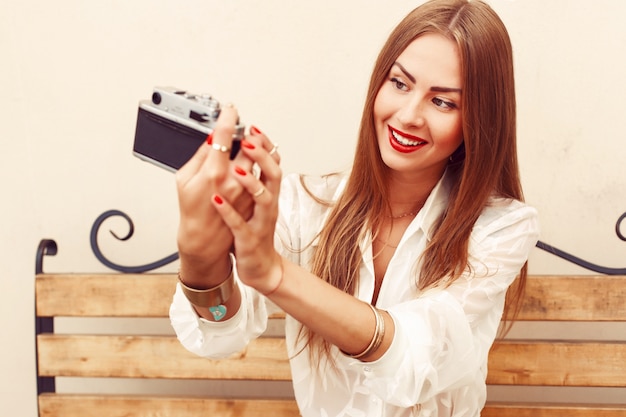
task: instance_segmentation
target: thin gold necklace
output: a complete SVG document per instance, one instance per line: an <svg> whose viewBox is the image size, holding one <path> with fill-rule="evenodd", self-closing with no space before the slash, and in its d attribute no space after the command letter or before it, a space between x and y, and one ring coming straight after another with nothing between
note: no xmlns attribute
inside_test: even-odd
<svg viewBox="0 0 626 417"><path fill-rule="evenodd" d="M394 220L416 215L421 209L422 208L408 212L403 213L399 215L387 215L387 218ZM395 246L388 243L388 241L384 241L377 236L374 240L377 240L385 246L390 248L397 249L397 245ZM393 223L391 227L393 228ZM391 229L389 233L391 234Z"/></svg>
<svg viewBox="0 0 626 417"><path fill-rule="evenodd" d="M396 219L404 218L405 217L414 216L419 213L419 212L423 207L425 203L425 201L419 203L418 208L415 209L398 215L387 215L387 218Z"/></svg>
<svg viewBox="0 0 626 417"><path fill-rule="evenodd" d="M399 215L393 216L394 215L389 215L386 217L393 219L398 219L410 216L414 216L419 212L417 211L410 211L412 212L407 212Z"/></svg>

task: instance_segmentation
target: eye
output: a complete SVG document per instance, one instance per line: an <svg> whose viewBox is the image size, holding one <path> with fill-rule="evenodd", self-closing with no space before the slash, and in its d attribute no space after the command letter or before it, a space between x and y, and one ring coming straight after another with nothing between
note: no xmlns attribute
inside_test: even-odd
<svg viewBox="0 0 626 417"><path fill-rule="evenodd" d="M455 109L457 108L456 104L450 101L447 101L441 98L437 97L436 97L432 99L432 101L436 106L441 108L445 110L450 110Z"/></svg>
<svg viewBox="0 0 626 417"><path fill-rule="evenodd" d="M391 77L393 78L390 78L390 82L394 85L395 88L402 91L408 91L408 87L404 82L399 79L395 77Z"/></svg>

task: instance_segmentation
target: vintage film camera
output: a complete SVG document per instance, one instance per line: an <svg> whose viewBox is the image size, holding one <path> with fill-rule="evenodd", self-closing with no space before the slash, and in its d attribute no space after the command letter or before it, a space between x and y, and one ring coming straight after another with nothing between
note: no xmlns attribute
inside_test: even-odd
<svg viewBox="0 0 626 417"><path fill-rule="evenodd" d="M176 171L189 160L201 144L205 142L208 134L212 132L220 112L220 103L214 98L208 94L197 95L171 87L155 87L151 99L140 101L138 111L136 129L133 150L133 154L139 158L171 171ZM240 148L240 142L244 135L245 126L238 123L233 139L233 143L230 158L234 158Z"/></svg>

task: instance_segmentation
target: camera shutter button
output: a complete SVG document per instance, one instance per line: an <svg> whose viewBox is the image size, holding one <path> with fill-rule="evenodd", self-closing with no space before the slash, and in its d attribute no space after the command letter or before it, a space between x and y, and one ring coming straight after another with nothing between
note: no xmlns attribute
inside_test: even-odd
<svg viewBox="0 0 626 417"><path fill-rule="evenodd" d="M210 95L206 94L204 94L199 97L199 101L204 105L208 107L215 108L219 108L219 102Z"/></svg>

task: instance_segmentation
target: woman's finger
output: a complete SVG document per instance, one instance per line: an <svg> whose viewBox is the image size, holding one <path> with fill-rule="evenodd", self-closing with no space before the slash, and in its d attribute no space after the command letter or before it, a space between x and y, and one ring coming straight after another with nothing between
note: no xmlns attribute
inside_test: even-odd
<svg viewBox="0 0 626 417"><path fill-rule="evenodd" d="M280 156L278 153L278 145L270 140L263 132L255 126L251 126L250 131L251 134L256 137L260 137L262 141L262 146L274 160L278 165L280 162Z"/></svg>
<svg viewBox="0 0 626 417"><path fill-rule="evenodd" d="M260 179L272 194L278 195L280 184L282 177L282 172L277 162L271 154L270 156L265 147L258 147L245 141L244 140L242 149L245 154L257 164L262 174ZM253 194L254 194L255 190L247 190Z"/></svg>
<svg viewBox="0 0 626 417"><path fill-rule="evenodd" d="M253 173L255 168L254 163L245 153L240 150L235 157L230 163L235 164L241 167L247 171ZM239 145L241 149L243 141L251 143L255 146L263 146L263 138L258 135L249 134L245 136L245 137Z"/></svg>
<svg viewBox="0 0 626 417"><path fill-rule="evenodd" d="M237 179L250 195L256 204L267 205L272 202L273 196L262 181L239 166L235 166L234 170Z"/></svg>
<svg viewBox="0 0 626 417"><path fill-rule="evenodd" d="M214 194L212 198L213 204L227 226L230 229L234 236L245 239L245 236L251 235L251 233L248 225L244 219L225 198L218 194Z"/></svg>
<svg viewBox="0 0 626 417"><path fill-rule="evenodd" d="M227 105L222 109L215 125L215 129L210 136L208 143L209 152L200 169L211 176L215 173L225 173L230 159L230 155L238 117L238 113L235 107L231 105Z"/></svg>
<svg viewBox="0 0 626 417"><path fill-rule="evenodd" d="M235 177L251 197L255 204L253 211L253 215L249 220L250 229L257 233L263 230L273 230L277 216L277 202L276 195L272 191L268 189L262 181L253 175L247 172L238 166L234 167Z"/></svg>

